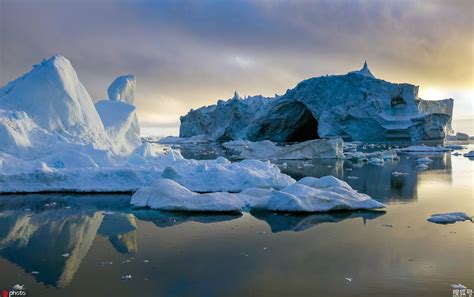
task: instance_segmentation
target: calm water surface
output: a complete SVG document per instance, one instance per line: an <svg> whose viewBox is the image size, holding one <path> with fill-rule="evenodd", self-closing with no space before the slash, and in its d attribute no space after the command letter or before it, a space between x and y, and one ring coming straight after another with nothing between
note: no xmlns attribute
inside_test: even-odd
<svg viewBox="0 0 474 297"><path fill-rule="evenodd" d="M470 288L474 288L474 241L473 224L468 221L444 226L425 221L432 213L462 211L474 215L474 160L448 153L418 155L402 154L400 160L380 166L332 160L307 162L297 161L287 162L284 171L294 177L334 175L345 180L353 187L388 205L385 211L365 212L340 212L297 216L271 213L254 213L215 215L172 213L129 208L130 195L93 195L41 194L0 196L0 290L11 288L14 284L25 284L29 296L452 296L451 284L460 283ZM417 172L415 159L424 156L432 158L429 170ZM393 171L408 172L406 176L392 176ZM123 275L132 275L131 280L120 280Z"/></svg>

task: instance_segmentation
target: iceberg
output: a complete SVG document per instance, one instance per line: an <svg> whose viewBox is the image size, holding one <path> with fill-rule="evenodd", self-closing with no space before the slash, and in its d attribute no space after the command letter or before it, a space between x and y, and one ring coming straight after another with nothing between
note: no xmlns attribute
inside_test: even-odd
<svg viewBox="0 0 474 297"><path fill-rule="evenodd" d="M472 222L473 218L467 215L466 213L462 212L454 212L452 213L446 213L434 214L432 215L427 219L429 222L441 224L448 224L465 221L467 220Z"/></svg>
<svg viewBox="0 0 474 297"><path fill-rule="evenodd" d="M35 66L30 72L0 88L0 182L0 193L60 191L73 192L133 192L164 177L171 178L190 190L200 192L239 192L248 187L256 187L282 189L295 181L281 172L278 167L269 163L254 160L232 163L224 158L206 161L186 160L178 151L147 143L142 144L140 137L140 128L133 103L136 83L133 75L127 75L117 78L108 89L108 99L94 103L79 79L69 60L62 56L56 55Z"/></svg>
<svg viewBox="0 0 474 297"><path fill-rule="evenodd" d="M327 176L320 178L306 177L280 190L254 188L250 187L238 193L230 193L222 192L201 194L192 191L171 180L165 179L156 181L152 186L143 188L138 191L132 196L131 204L137 207L148 207L161 210L183 211L222 212L250 210L264 210L282 212L324 212L338 210L364 210L384 208L385 205L372 199L368 196L357 192L346 183L332 176Z"/></svg>
<svg viewBox="0 0 474 297"><path fill-rule="evenodd" d="M342 159L345 157L343 151L343 142L341 138L336 138L332 139L325 139L311 140L294 144L290 144L279 146L269 140L257 142L253 142L245 140L236 140L223 143L223 146L237 152L239 158L246 159L269 159L292 160L317 159L337 158Z"/></svg>
<svg viewBox="0 0 474 297"><path fill-rule="evenodd" d="M418 97L418 85L391 83L374 77L366 63L361 70L350 72L344 75L334 75L312 78L302 81L294 88L287 91L284 95L271 98L257 96L242 98L236 94L228 101L219 100L217 104L193 110L180 118L180 137L188 137L203 135L213 140L224 141L243 139L253 141L270 140L276 142L290 142L332 137L340 137L347 141L379 141L414 142L429 141L442 142L447 135L452 132L451 123L453 107L453 99L433 101L424 100Z"/></svg>

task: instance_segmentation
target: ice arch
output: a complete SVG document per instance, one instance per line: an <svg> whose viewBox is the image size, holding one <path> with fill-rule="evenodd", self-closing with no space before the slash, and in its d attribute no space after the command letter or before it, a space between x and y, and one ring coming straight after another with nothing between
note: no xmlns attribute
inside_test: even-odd
<svg viewBox="0 0 474 297"><path fill-rule="evenodd" d="M252 140L263 140L268 139L277 142L296 142L320 138L318 134L318 122L306 105L297 101L290 101L277 105L267 114L258 127L249 138Z"/></svg>

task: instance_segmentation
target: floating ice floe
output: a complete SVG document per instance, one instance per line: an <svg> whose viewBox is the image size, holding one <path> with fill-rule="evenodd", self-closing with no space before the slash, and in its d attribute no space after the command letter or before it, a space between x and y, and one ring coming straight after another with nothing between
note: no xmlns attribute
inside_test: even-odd
<svg viewBox="0 0 474 297"><path fill-rule="evenodd" d="M415 161L419 164L428 164L432 162L433 160L429 158L425 157L423 158L419 158Z"/></svg>
<svg viewBox="0 0 474 297"><path fill-rule="evenodd" d="M430 216L427 220L433 223L444 224L448 224L465 221L468 220L472 222L473 218L467 215L466 213L462 212L454 212L452 213L446 213L434 214Z"/></svg>
<svg viewBox="0 0 474 297"><path fill-rule="evenodd" d="M382 164L385 162L383 161L388 161L399 160L399 156L397 155L396 151L388 150L390 151L379 151L367 153L357 151L353 152L345 152L346 159L361 161L368 161L369 163L376 164Z"/></svg>
<svg viewBox="0 0 474 297"><path fill-rule="evenodd" d="M277 145L273 142L267 140L258 142L254 142L243 140L236 140L223 143L223 146L234 151L238 152L238 156L243 159L271 159L292 160L313 159L336 158L344 159L343 148L343 142L341 138L334 138L332 139L323 139L311 140L293 144L283 145Z"/></svg>
<svg viewBox="0 0 474 297"><path fill-rule="evenodd" d="M132 196L131 204L137 207L147 207L164 210L185 211L241 211L245 209L253 209L288 212L321 212L337 210L371 209L384 208L385 205L372 199L368 196L357 192L346 183L332 176L327 176L320 178L306 177L294 183L279 191L269 189L249 188L237 194L221 192L200 194L191 191L173 181L164 179L156 181L152 186L141 189Z"/></svg>
<svg viewBox="0 0 474 297"><path fill-rule="evenodd" d="M428 165L424 164L420 164L416 166L416 169L421 170L426 170L430 167Z"/></svg>
<svg viewBox="0 0 474 297"><path fill-rule="evenodd" d="M432 146L418 145L420 146L410 146L403 148L398 149L397 151L402 152L444 152L451 151L451 149L439 146L434 147Z"/></svg>
<svg viewBox="0 0 474 297"><path fill-rule="evenodd" d="M473 158L474 158L474 151L471 151L465 154L464 153L464 157Z"/></svg>
<svg viewBox="0 0 474 297"><path fill-rule="evenodd" d="M451 150L460 150L464 149L464 146L462 145L449 144L445 144L444 147L445 148Z"/></svg>
<svg viewBox="0 0 474 297"><path fill-rule="evenodd" d="M369 163L375 165L382 166L384 164L384 160L381 158L373 157L369 159Z"/></svg>
<svg viewBox="0 0 474 297"><path fill-rule="evenodd" d="M401 172L395 171L391 174L394 176L404 176L409 174L405 172Z"/></svg>

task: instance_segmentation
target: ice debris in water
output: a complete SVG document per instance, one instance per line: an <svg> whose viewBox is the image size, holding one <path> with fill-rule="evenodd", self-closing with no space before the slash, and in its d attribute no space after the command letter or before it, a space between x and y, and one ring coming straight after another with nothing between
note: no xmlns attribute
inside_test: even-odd
<svg viewBox="0 0 474 297"><path fill-rule="evenodd" d="M432 159L425 157L423 158L419 158L415 161L419 164L428 164L432 162Z"/></svg>
<svg viewBox="0 0 474 297"><path fill-rule="evenodd" d="M450 224L458 222L460 222L468 220L472 222L473 218L463 212L454 212L450 213L446 213L434 214L426 220L430 221L429 222L441 224Z"/></svg>
<svg viewBox="0 0 474 297"><path fill-rule="evenodd" d="M463 155L465 156L463 157L474 158L474 150L471 150L471 151Z"/></svg>
<svg viewBox="0 0 474 297"><path fill-rule="evenodd" d="M394 176L404 176L409 174L405 172L401 172L395 171L391 174Z"/></svg>
<svg viewBox="0 0 474 297"><path fill-rule="evenodd" d="M132 275L128 274L126 275L124 275L120 278L123 280L128 280L132 279Z"/></svg>

